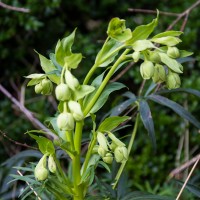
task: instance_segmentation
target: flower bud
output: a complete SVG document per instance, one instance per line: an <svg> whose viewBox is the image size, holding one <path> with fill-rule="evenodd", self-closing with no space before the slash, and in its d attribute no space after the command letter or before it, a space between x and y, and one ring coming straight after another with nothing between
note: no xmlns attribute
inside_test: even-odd
<svg viewBox="0 0 200 200"><path fill-rule="evenodd" d="M169 72L168 76L167 74L166 84L168 89L175 89L180 87L181 83L181 82L180 78L178 74L173 72Z"/></svg>
<svg viewBox="0 0 200 200"><path fill-rule="evenodd" d="M57 120L57 125L60 130L65 131L69 131L74 129L74 119L71 113L62 113L58 115Z"/></svg>
<svg viewBox="0 0 200 200"><path fill-rule="evenodd" d="M180 55L179 49L176 47L168 47L167 54L169 57L174 58L178 58Z"/></svg>
<svg viewBox="0 0 200 200"><path fill-rule="evenodd" d="M104 157L107 151L106 149L105 149L101 146L99 146L98 149L98 154L102 157Z"/></svg>
<svg viewBox="0 0 200 200"><path fill-rule="evenodd" d="M52 155L50 155L48 159L48 168L50 172L55 173L56 171L56 164Z"/></svg>
<svg viewBox="0 0 200 200"><path fill-rule="evenodd" d="M92 150L92 154L98 153L98 151L99 145L95 145Z"/></svg>
<svg viewBox="0 0 200 200"><path fill-rule="evenodd" d="M144 61L141 65L140 67L140 71L141 75L143 78L144 79L149 79L153 76L154 72L154 66L152 62L148 61Z"/></svg>
<svg viewBox="0 0 200 200"><path fill-rule="evenodd" d="M114 151L117 146L117 144L116 143L112 141L112 142L109 146L112 152L114 152Z"/></svg>
<svg viewBox="0 0 200 200"><path fill-rule="evenodd" d="M118 146L125 146L125 144L118 139L115 135L110 132L108 134L109 137L112 141L113 142Z"/></svg>
<svg viewBox="0 0 200 200"><path fill-rule="evenodd" d="M154 74L152 78L155 83L160 83L165 81L166 79L166 74L164 66L160 65L161 64L157 64L155 65Z"/></svg>
<svg viewBox="0 0 200 200"><path fill-rule="evenodd" d="M37 94L41 94L43 88L42 87L41 83L37 83L39 84L35 85L35 93Z"/></svg>
<svg viewBox="0 0 200 200"><path fill-rule="evenodd" d="M154 52L149 51L150 55L149 56L149 60L152 62L156 63L160 63L161 61L160 57L158 53L159 52L152 51Z"/></svg>
<svg viewBox="0 0 200 200"><path fill-rule="evenodd" d="M133 60L135 63L139 61L138 60L140 59L140 52L139 51L135 51L132 55Z"/></svg>
<svg viewBox="0 0 200 200"><path fill-rule="evenodd" d="M99 132L98 132L97 136L97 140L100 146L107 151L108 151L107 142L108 144L107 139L103 133Z"/></svg>
<svg viewBox="0 0 200 200"><path fill-rule="evenodd" d="M112 164L113 160L113 155L110 153L105 153L107 154L103 157L103 161L108 164Z"/></svg>
<svg viewBox="0 0 200 200"><path fill-rule="evenodd" d="M70 89L72 89L74 92L75 90L79 85L79 82L78 81L72 74L69 70L66 70L65 73L65 80Z"/></svg>
<svg viewBox="0 0 200 200"><path fill-rule="evenodd" d="M48 170L46 168L46 155L44 155L40 160L36 166L34 172L35 177L38 181L42 181L46 179L47 179L48 175Z"/></svg>
<svg viewBox="0 0 200 200"><path fill-rule="evenodd" d="M114 152L114 154L116 162L122 162L127 160L128 158L128 151L126 147L122 146L118 146L118 148L117 146Z"/></svg>
<svg viewBox="0 0 200 200"><path fill-rule="evenodd" d="M52 82L48 79L47 80L46 78L42 80L41 83L42 87L42 91L41 94L48 95L50 95L51 94L53 90L53 86Z"/></svg>
<svg viewBox="0 0 200 200"><path fill-rule="evenodd" d="M68 104L68 106L73 116L76 121L80 121L84 119L84 115L81 109L81 107L79 103L75 101L69 101Z"/></svg>
<svg viewBox="0 0 200 200"><path fill-rule="evenodd" d="M71 96L71 92L67 84L62 83L58 85L55 90L55 93L57 100L61 101L65 101L69 100Z"/></svg>

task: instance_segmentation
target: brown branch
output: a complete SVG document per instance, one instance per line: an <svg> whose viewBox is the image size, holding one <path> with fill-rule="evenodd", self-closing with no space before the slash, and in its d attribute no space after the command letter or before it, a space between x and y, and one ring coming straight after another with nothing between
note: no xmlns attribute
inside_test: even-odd
<svg viewBox="0 0 200 200"><path fill-rule="evenodd" d="M132 62L128 64L118 75L111 80L110 81L110 82L114 82L121 78L134 64L134 62Z"/></svg>
<svg viewBox="0 0 200 200"><path fill-rule="evenodd" d="M200 154L197 155L187 162L186 162L180 166L170 172L169 177L169 179L173 178L175 175L181 172L190 166L198 160L200 159Z"/></svg>
<svg viewBox="0 0 200 200"><path fill-rule="evenodd" d="M45 126L37 119L35 118L31 112L32 111L30 111L15 98L0 84L0 92L2 92L7 98L11 100L11 102L15 104L22 113L24 113L24 114L26 117L34 126L35 127L43 130L50 136L54 139L57 139L57 136L54 134Z"/></svg>
<svg viewBox="0 0 200 200"><path fill-rule="evenodd" d="M38 148L33 147L26 144L21 143L14 140L7 136L5 132L4 134L4 132L0 130L0 132L3 136L4 137L10 141L11 142L17 145L24 146L22 147L30 148L36 150L38 150Z"/></svg>
<svg viewBox="0 0 200 200"><path fill-rule="evenodd" d="M137 9L129 8L128 11L133 12L145 13L150 14L157 14L157 11L153 10L143 9ZM159 11L159 15L160 14L168 16L175 16L176 17L180 15L180 13L175 13L167 12Z"/></svg>
<svg viewBox="0 0 200 200"><path fill-rule="evenodd" d="M2 2L0 2L0 7L6 8L6 9L20 12L29 13L30 11L30 9L16 7L8 5Z"/></svg>

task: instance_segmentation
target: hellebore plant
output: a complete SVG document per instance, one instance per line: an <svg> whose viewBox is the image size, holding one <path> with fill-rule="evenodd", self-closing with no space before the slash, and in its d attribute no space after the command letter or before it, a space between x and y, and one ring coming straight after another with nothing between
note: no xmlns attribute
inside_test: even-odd
<svg viewBox="0 0 200 200"><path fill-rule="evenodd" d="M58 102L58 111L55 117L49 118L49 133L48 137L35 134L38 131L28 131L29 135L35 139L43 156L35 167L34 171L35 179L44 186L55 199L69 199L80 200L85 199L90 186L94 181L95 171L99 164L108 169L113 162L119 163L119 168L115 178L111 184L115 189L118 182L128 160L137 130L139 120L141 119L155 146L153 122L147 100L151 100L169 107L179 114L184 108L177 104L178 108L168 99L154 93L156 84L160 84L169 89L175 89L181 86L180 76L183 72L183 67L177 59L191 55L191 53L183 50L180 50L175 46L181 42L179 36L183 33L179 31L168 31L160 33L154 36L150 36L157 25L158 21L158 15L151 23L136 27L133 31L125 26L125 20L117 18L113 18L108 25L107 34L108 36L96 57L94 64L86 75L82 84L74 75L74 71L81 62L83 57L81 53L72 53L71 49L74 41L76 29L69 36L59 40L55 48L55 53L50 53L49 59L43 56L38 53L41 66L44 72L43 74L32 74L26 77L30 79L28 86L34 86L36 94L49 95L54 94ZM127 87L119 82L109 82L112 76L120 70L123 66L130 62L139 63L141 76L145 80L151 79L155 83L144 97L137 97L131 92L125 93L129 100L129 106L135 107L136 115L133 131L128 144L127 145L116 136L116 128L121 124L126 122L132 118L128 116L119 116L123 110L106 118L98 125L96 123L96 113L106 102L111 92ZM91 135L88 135L89 143L86 153L81 154L82 134L83 134L84 122L86 118L90 118L93 122L93 127L91 127ZM67 171L62 168L60 161L56 154L57 148L61 149L69 156L71 169ZM198 127L200 127L199 122L189 113L185 110L184 117ZM105 68L104 72L92 80L93 74L100 68ZM43 133L42 129L39 133Z"/></svg>

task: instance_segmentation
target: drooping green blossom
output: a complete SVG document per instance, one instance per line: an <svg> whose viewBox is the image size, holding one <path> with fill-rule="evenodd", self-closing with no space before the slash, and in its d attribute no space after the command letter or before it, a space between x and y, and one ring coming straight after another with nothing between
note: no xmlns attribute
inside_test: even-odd
<svg viewBox="0 0 200 200"><path fill-rule="evenodd" d="M112 164L113 160L113 156L112 153L105 153L107 154L103 157L103 161L108 164Z"/></svg>
<svg viewBox="0 0 200 200"><path fill-rule="evenodd" d="M35 168L34 172L35 178L39 181L45 181L43 180L47 179L48 175L48 170L46 168L46 159L47 155L45 154L39 161Z"/></svg>
<svg viewBox="0 0 200 200"><path fill-rule="evenodd" d="M66 70L65 73L65 80L69 88L74 91L76 90L77 87L78 89L79 84L78 80L75 78L69 70Z"/></svg>
<svg viewBox="0 0 200 200"><path fill-rule="evenodd" d="M126 147L122 146L120 146L116 147L116 149L114 150L114 154L116 162L121 163L124 161L126 161L128 158L128 151Z"/></svg>
<svg viewBox="0 0 200 200"><path fill-rule="evenodd" d="M51 94L53 90L53 86L52 82L48 79L46 79L46 78L42 80L41 83L42 89L41 94L48 95L50 95Z"/></svg>
<svg viewBox="0 0 200 200"><path fill-rule="evenodd" d="M67 84L62 83L58 85L55 90L56 99L60 101L65 101L69 100L71 96L71 92L70 89Z"/></svg>
<svg viewBox="0 0 200 200"><path fill-rule="evenodd" d="M55 173L56 171L56 164L54 160L54 158L51 154L48 159L48 168L50 172Z"/></svg>
<svg viewBox="0 0 200 200"><path fill-rule="evenodd" d="M154 66L152 62L150 61L144 61L140 66L140 71L141 75L143 78L144 79L149 79L153 76L154 72Z"/></svg>
<svg viewBox="0 0 200 200"><path fill-rule="evenodd" d="M180 76L176 73L169 71L169 75L168 73L166 80L166 84L168 89L175 89L180 87L181 83Z"/></svg>
<svg viewBox="0 0 200 200"><path fill-rule="evenodd" d="M76 121L80 121L84 119L84 115L81 108L80 104L78 102L74 101L72 101L72 100L68 102L68 106L73 116Z"/></svg>
<svg viewBox="0 0 200 200"><path fill-rule="evenodd" d="M164 66L159 64L156 64L155 66L154 73L152 78L155 83L160 83L165 81L166 79L166 72Z"/></svg>
<svg viewBox="0 0 200 200"><path fill-rule="evenodd" d="M74 124L74 119L71 113L65 112L60 114L59 114L57 118L57 125L60 130L65 131L69 131L73 130L75 125Z"/></svg>
<svg viewBox="0 0 200 200"><path fill-rule="evenodd" d="M174 58L178 58L180 55L179 49L176 47L168 47L167 54L169 57Z"/></svg>

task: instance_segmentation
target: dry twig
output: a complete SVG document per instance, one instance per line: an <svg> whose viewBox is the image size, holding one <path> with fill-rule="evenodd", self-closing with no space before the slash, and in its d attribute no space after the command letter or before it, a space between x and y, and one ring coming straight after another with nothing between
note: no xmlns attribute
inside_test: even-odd
<svg viewBox="0 0 200 200"><path fill-rule="evenodd" d="M0 7L1 7L5 8L9 10L21 12L28 13L30 12L30 9L16 7L8 5L2 2L0 2Z"/></svg>
<svg viewBox="0 0 200 200"><path fill-rule="evenodd" d="M37 128L42 129L44 131L50 136L54 139L57 139L57 136L54 134L46 127L37 119L36 119L30 111L15 98L0 84L0 92L1 92L15 104L22 113L24 113L24 114L29 121Z"/></svg>

